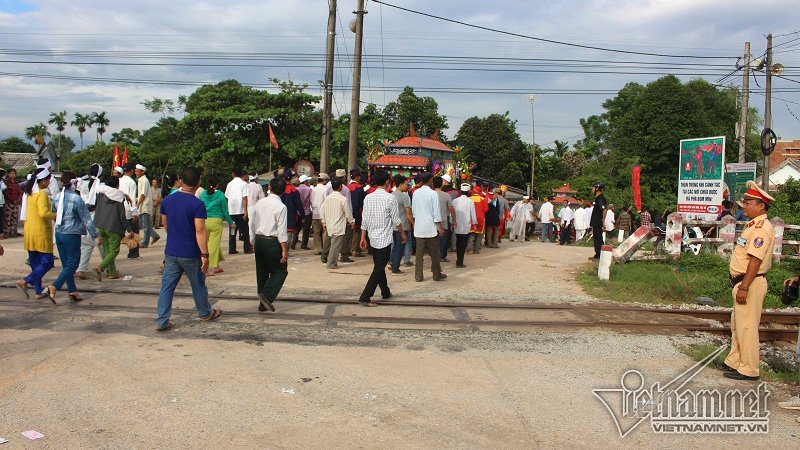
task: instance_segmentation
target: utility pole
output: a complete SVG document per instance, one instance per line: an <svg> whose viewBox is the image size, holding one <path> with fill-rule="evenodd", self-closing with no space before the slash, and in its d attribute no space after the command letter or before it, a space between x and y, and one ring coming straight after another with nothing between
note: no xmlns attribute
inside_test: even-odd
<svg viewBox="0 0 800 450"><path fill-rule="evenodd" d="M738 163L744 163L746 159L746 150L748 123L749 97L749 88L750 51L750 42L745 42L743 75L741 109L741 116L739 126L739 146Z"/></svg>
<svg viewBox="0 0 800 450"><path fill-rule="evenodd" d="M320 172L328 174L329 168L329 164L331 140L331 123L333 92L334 58L337 3L337 0L329 0L329 9L328 26L326 48L326 63L324 87L323 123L321 144L320 167Z"/></svg>
<svg viewBox="0 0 800 450"><path fill-rule="evenodd" d="M764 128L771 128L771 100L772 78L772 34L770 33L767 37L767 58L765 68L766 77L765 92ZM769 156L765 156L763 167L762 189L768 192L769 186L769 177L770 165Z"/></svg>
<svg viewBox="0 0 800 450"><path fill-rule="evenodd" d="M534 94L528 94L528 100L531 105L532 131L531 132L531 153L532 151L531 160L531 167L530 196L533 201L534 194L534 189L535 167L535 132L534 109L534 104L535 98Z"/></svg>
<svg viewBox="0 0 800 450"><path fill-rule="evenodd" d="M358 0L358 4L357 11L353 11L356 15L355 24L355 42L352 92L349 139L348 166L348 171L357 167L358 163L357 155L358 147L359 116L360 106L361 64L362 56L363 26L364 14L367 14L364 10L365 0Z"/></svg>

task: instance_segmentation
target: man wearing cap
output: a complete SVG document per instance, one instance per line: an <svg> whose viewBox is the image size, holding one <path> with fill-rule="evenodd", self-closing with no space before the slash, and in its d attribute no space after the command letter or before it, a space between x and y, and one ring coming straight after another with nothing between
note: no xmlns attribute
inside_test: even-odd
<svg viewBox="0 0 800 450"><path fill-rule="evenodd" d="M311 197L313 189L309 185L310 176L300 175L299 180L299 186L297 187L300 197L304 215L302 225L302 230L303 232L300 250L309 250L308 243L311 232L313 216L312 211ZM298 239L294 239L292 249L293 251L295 249L296 241Z"/></svg>
<svg viewBox="0 0 800 450"><path fill-rule="evenodd" d="M347 183L347 173L345 169L337 169L335 172L335 178L338 178L342 182L343 188L341 193L346 199L348 206L352 212L351 191L346 187ZM340 260L342 262L354 262L350 257L352 253L349 245L343 245ZM352 229L348 227L346 230L344 243L348 243L351 242L353 233ZM322 254L326 254L324 250Z"/></svg>
<svg viewBox="0 0 800 450"><path fill-rule="evenodd" d="M456 268L464 268L464 255L467 247L470 231L473 225L477 224L477 220L475 204L469 196L471 186L468 182L461 185L461 195L455 199L452 203L455 219L454 233L456 240Z"/></svg>
<svg viewBox="0 0 800 450"><path fill-rule="evenodd" d="M354 226L354 220L351 209L347 207L346 200L341 194L343 187L338 179L334 179L331 183L333 192L324 200L322 207L322 216L323 226L328 236L325 247L328 247L328 253L321 255L322 262L326 264L328 269L338 269L337 260L343 245L348 244L344 242L345 229Z"/></svg>
<svg viewBox="0 0 800 450"><path fill-rule="evenodd" d="M330 184L330 178L328 174L321 172L318 176L318 184L314 186L311 195L312 221L313 234L314 238L315 255L321 255L326 235L323 228L321 212L322 205L325 199L332 191Z"/></svg>
<svg viewBox="0 0 800 450"><path fill-rule="evenodd" d="M293 247L297 236L297 232L302 225L302 218L304 215L304 211L299 194L296 187L290 183L294 175L290 169L286 168L282 171L286 186L284 192L281 196L281 200L287 208L287 231L289 234L289 242L286 244L290 247Z"/></svg>
<svg viewBox="0 0 800 450"><path fill-rule="evenodd" d="M607 206L607 202L603 194L604 187L603 183L595 182L592 187L592 192L595 197L589 217L590 217L589 224L593 234L593 239L595 254L588 259L595 260L599 260L602 246L604 242L604 222Z"/></svg>
<svg viewBox="0 0 800 450"><path fill-rule="evenodd" d="M140 226L138 218L139 212L137 190L137 183L133 178L135 166L133 162L127 162L123 168L123 174L120 178L119 185L119 190L124 194L128 196L132 201L131 203L124 203L126 216L130 223L131 228L134 234L138 234L140 230ZM131 259L139 257L139 247L136 246L129 249L127 257Z"/></svg>
<svg viewBox="0 0 800 450"><path fill-rule="evenodd" d="M731 350L724 362L730 369L723 374L730 379L755 381L759 379L760 356L759 335L758 329L764 300L768 287L765 275L771 266L775 234L773 227L767 217L767 211L774 199L752 180L747 182L747 189L742 200L744 212L750 220L735 244L729 267L734 302L731 323Z"/></svg>
<svg viewBox="0 0 800 450"><path fill-rule="evenodd" d="M139 223L144 229L144 237L141 247L148 248L151 237L154 245L161 237L153 228L153 220L152 222L153 207L151 191L151 185L150 181L146 175L146 167L140 164L136 164L134 172L137 179L137 183L138 197L136 202L139 214Z"/></svg>

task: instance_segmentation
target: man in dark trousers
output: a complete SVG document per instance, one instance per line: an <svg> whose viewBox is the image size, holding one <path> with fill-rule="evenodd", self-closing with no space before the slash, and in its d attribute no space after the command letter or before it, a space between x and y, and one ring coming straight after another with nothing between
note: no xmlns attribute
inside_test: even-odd
<svg viewBox="0 0 800 450"><path fill-rule="evenodd" d="M249 218L249 240L255 250L257 292L260 303L258 307L259 311L276 311L273 305L288 275L287 265L288 259L288 209L284 202L282 197L285 192L287 184L281 177L277 176L270 181L270 194L259 200L253 211L253 216Z"/></svg>
<svg viewBox="0 0 800 450"><path fill-rule="evenodd" d="M600 182L595 182L592 187L592 192L595 197L594 204L590 221L590 225L593 231L593 235L595 254L588 259L592 260L599 260L601 250L603 243L603 223L606 212L607 202L603 194L604 184Z"/></svg>
<svg viewBox="0 0 800 450"><path fill-rule="evenodd" d="M405 243L406 236L402 226L402 221L396 197L386 191L389 185L390 176L387 172L380 170L373 175L373 184L378 188L364 199L360 243L360 248L364 251L368 250L367 236L369 236L369 245L372 249L373 263L373 270L359 299L359 303L364 306L374 307L378 305L370 299L375 294L376 288L380 287L382 299L388 299L392 296L387 281L385 270L390 258L390 252L393 241L393 234L395 230L401 234L401 245Z"/></svg>

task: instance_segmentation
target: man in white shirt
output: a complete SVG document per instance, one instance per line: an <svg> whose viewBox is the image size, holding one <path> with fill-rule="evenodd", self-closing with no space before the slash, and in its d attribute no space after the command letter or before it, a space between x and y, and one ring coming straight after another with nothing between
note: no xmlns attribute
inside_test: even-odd
<svg viewBox="0 0 800 450"><path fill-rule="evenodd" d="M467 247L469 235L472 225L477 224L475 204L469 196L471 186L468 182L461 185L461 195L455 199L452 203L455 214L456 220L454 231L456 238L456 268L464 268L464 255Z"/></svg>
<svg viewBox="0 0 800 450"><path fill-rule="evenodd" d="M348 208L346 200L341 194L343 187L341 181L337 179L330 182L333 191L325 200L322 205L322 223L325 231L328 237L324 247L328 247L328 252L323 252L321 259L323 263L326 263L328 269L338 269L337 261L343 245L345 245L345 231L348 226L353 228L355 221L350 208Z"/></svg>
<svg viewBox="0 0 800 450"><path fill-rule="evenodd" d="M614 204L609 204L606 210L605 216L603 220L604 242L608 242L613 238L615 229L615 221Z"/></svg>
<svg viewBox="0 0 800 450"><path fill-rule="evenodd" d="M393 230L400 232L403 244L406 239L396 198L386 191L390 177L386 171L378 170L373 175L373 183L377 188L373 193L366 196L363 204L360 246L363 251L368 250L367 235L369 235L373 258L373 270L360 296L359 301L360 305L373 307L378 305L370 299L375 293L376 288L380 287L382 299L389 299L392 295L389 289L385 269L389 261L391 248L393 240Z"/></svg>
<svg viewBox="0 0 800 450"><path fill-rule="evenodd" d="M560 240L559 245L566 245L570 243L572 236L571 237L574 217L574 213L570 207L568 199L563 201L563 206L559 213L560 223Z"/></svg>
<svg viewBox="0 0 800 450"><path fill-rule="evenodd" d="M424 172L420 177L422 185L414 192L412 199L412 211L414 219L414 236L416 244L415 280L419 282L423 281L423 253L428 252L431 258L431 266L434 281L442 281L448 277L441 272L440 261L439 237L444 235L444 229L442 223L441 210L439 206L439 196L431 187L433 176L430 172Z"/></svg>
<svg viewBox="0 0 800 450"><path fill-rule="evenodd" d="M553 205L547 197L545 197L544 202L540 208L539 215L542 226L541 237L541 242L548 240L553 243L555 239L553 227L554 216Z"/></svg>
<svg viewBox="0 0 800 450"><path fill-rule="evenodd" d="M313 188L311 195L312 223L314 242L315 255L322 255L322 251L326 237L322 223L321 208L325 199L332 191L330 184L330 177L324 173L318 174L318 182Z"/></svg>
<svg viewBox="0 0 800 450"><path fill-rule="evenodd" d="M258 181L258 176L257 171L248 176L249 181L247 185L248 189L248 198L247 205L248 217L251 217L256 204L261 199L265 197L264 191L261 185Z"/></svg>
<svg viewBox="0 0 800 450"><path fill-rule="evenodd" d="M248 215L248 202L249 192L247 184L242 178L244 176L244 172L241 167L235 167L232 171L232 179L226 186L225 194L228 204L229 214L234 223L234 227L229 227L229 254L236 254L240 253L236 249L236 236L238 231L239 238L244 244L244 250L246 254L253 252L250 240L246 239Z"/></svg>
<svg viewBox="0 0 800 450"><path fill-rule="evenodd" d="M153 208L151 186L150 181L146 175L146 167L140 164L136 164L134 171L137 178L137 188L138 198L136 199L139 215L139 225L144 228L144 234L143 241L140 247L145 248L149 247L151 236L153 240L152 243L155 244L161 237L153 228L153 220L152 222Z"/></svg>
<svg viewBox="0 0 800 450"><path fill-rule="evenodd" d="M127 162L123 168L123 175L119 181L119 190L131 199L133 203L123 203L126 213L126 217L130 222L133 233L138 234L140 230L138 201L137 189L138 189L136 181L132 177L134 174L135 164L131 162ZM128 256L129 259L139 258L139 247L137 246L129 249Z"/></svg>
<svg viewBox="0 0 800 450"><path fill-rule="evenodd" d="M582 201L578 209L575 210L574 215L574 224L576 232L576 241L580 241L585 235L586 230L588 227L588 222L587 217L585 213L586 210Z"/></svg>
<svg viewBox="0 0 800 450"><path fill-rule="evenodd" d="M255 255L258 297L260 302L258 310L263 312L267 310L276 311L273 305L288 275L287 265L288 261L288 244L287 209L280 198L286 188L286 181L281 177L274 177L270 182L270 194L257 203L253 211L253 216L249 218L249 237L248 242L255 247Z"/></svg>

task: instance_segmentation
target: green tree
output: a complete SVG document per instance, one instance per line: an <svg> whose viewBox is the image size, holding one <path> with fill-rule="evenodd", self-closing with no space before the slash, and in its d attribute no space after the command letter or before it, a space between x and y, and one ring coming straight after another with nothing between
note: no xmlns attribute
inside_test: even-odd
<svg viewBox="0 0 800 450"><path fill-rule="evenodd" d="M678 148L680 139L713 136L726 136L726 154L738 153L734 133L734 126L737 121L736 91L732 89L721 90L704 80L697 79L682 83L677 77L669 75L643 86L637 83L628 83L619 92L617 96L603 103L604 113L580 121L586 135L575 147L589 159L589 163L583 168L580 183L589 186L593 179L606 182L608 199L617 203L629 201L631 169L635 164L642 168L641 182L644 203L669 205L676 199L678 164ZM616 193L625 199L613 198Z"/></svg>
<svg viewBox="0 0 800 450"><path fill-rule="evenodd" d="M184 133L188 146L196 156L195 162L223 173L227 173L234 164L254 170L264 170L269 164L269 136L268 125L271 124L280 148L273 150L273 168L293 164L298 158L310 158L319 146L321 116L314 106L321 98L304 92L304 85L298 85L291 82L277 83L282 91L274 94L267 91L244 86L235 80L227 80L214 85L206 85L197 89L185 102L186 115L180 122L179 128Z"/></svg>
<svg viewBox="0 0 800 450"><path fill-rule="evenodd" d="M39 123L32 126L26 128L24 131L26 138L32 141L38 145L42 145L45 139L51 135L48 131L48 127L43 122L39 122Z"/></svg>
<svg viewBox="0 0 800 450"><path fill-rule="evenodd" d="M517 122L511 120L508 112L502 114L492 114L485 118L471 117L466 120L456 134L455 141L463 147L466 158L475 164L474 173L479 176L518 187L524 189L530 181L530 147L524 143L516 129Z"/></svg>
<svg viewBox="0 0 800 450"><path fill-rule="evenodd" d="M93 125L92 118L92 114L80 114L82 113L74 113L74 119L70 123L70 125L76 128L79 132L81 144L81 151L84 147L84 143L83 138L85 131Z"/></svg>
<svg viewBox="0 0 800 450"><path fill-rule="evenodd" d="M142 138L142 134L139 130L135 130L127 127L117 132L112 133L112 137L111 142L117 143L129 146L139 145Z"/></svg>
<svg viewBox="0 0 800 450"><path fill-rule="evenodd" d="M30 144L26 142L22 139L15 136L13 136L0 140L0 153L35 153L36 149Z"/></svg>
<svg viewBox="0 0 800 450"><path fill-rule="evenodd" d="M92 125L96 125L97 139L98 141L103 142L103 134L105 133L106 129L110 123L110 121L107 117L105 111L98 113L92 113L91 118Z"/></svg>
<svg viewBox="0 0 800 450"><path fill-rule="evenodd" d="M57 151L57 157L58 159L56 168L60 167L60 163L63 158L63 150L61 146L63 139L63 131L65 130L67 123L66 117L67 115L67 111L62 111L60 112L50 112L50 118L47 123L55 126L58 133L58 139L56 139L55 147Z"/></svg>
<svg viewBox="0 0 800 450"><path fill-rule="evenodd" d="M396 100L389 103L383 110L383 121L390 139L395 140L407 134L411 125L420 135L429 135L447 128L447 120L445 116L439 114L437 101L431 97L420 97L415 94L412 87L406 86ZM443 140L445 135L440 135Z"/></svg>

